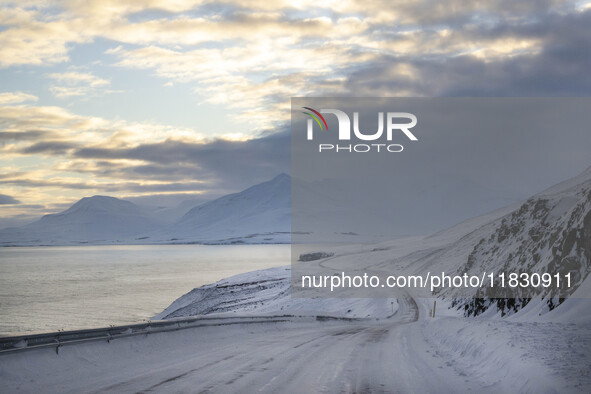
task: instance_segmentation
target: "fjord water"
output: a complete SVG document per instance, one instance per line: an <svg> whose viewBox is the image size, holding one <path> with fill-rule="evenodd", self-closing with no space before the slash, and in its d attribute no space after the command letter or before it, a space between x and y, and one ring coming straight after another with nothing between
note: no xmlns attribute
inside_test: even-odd
<svg viewBox="0 0 591 394"><path fill-rule="evenodd" d="M290 245L165 245L113 246L98 246L46 247L0 247L0 336L15 335L27 333L100 327L140 322L148 319L160 312L177 298L196 287L244 272L290 264Z"/></svg>

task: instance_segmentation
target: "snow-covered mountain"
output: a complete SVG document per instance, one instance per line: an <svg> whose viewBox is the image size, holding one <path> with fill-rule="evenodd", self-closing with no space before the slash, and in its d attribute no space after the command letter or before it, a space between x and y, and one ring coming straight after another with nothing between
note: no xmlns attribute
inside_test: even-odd
<svg viewBox="0 0 591 394"><path fill-rule="evenodd" d="M143 205L137 204L142 208L151 216L163 224L168 225L175 223L181 219L189 210L207 201L207 200L192 199L183 201L176 205L171 207L163 206Z"/></svg>
<svg viewBox="0 0 591 394"><path fill-rule="evenodd" d="M39 220L25 226L0 230L0 245L50 245L168 243L285 243L290 241L291 223L290 219L291 199L291 179L287 174L281 174L271 180L251 187L239 193L227 195L192 208L192 201L161 212L156 212L128 201L106 196L95 196L82 199L63 212L44 216ZM171 225L170 217L182 216ZM184 216L178 213L186 207ZM164 213L168 216L167 221L163 217Z"/></svg>
<svg viewBox="0 0 591 394"><path fill-rule="evenodd" d="M291 179L289 175L281 174L271 180L251 187L241 192L224 196L193 208L182 217L179 221L162 232L155 234L152 238L175 242L235 243L254 242L288 242L291 229Z"/></svg>
<svg viewBox="0 0 591 394"><path fill-rule="evenodd" d="M120 242L134 235L155 229L159 224L136 205L128 201L106 196L94 196L81 199L62 213L45 215L40 220L21 227L0 230L0 244L7 245L52 245Z"/></svg>
<svg viewBox="0 0 591 394"><path fill-rule="evenodd" d="M461 299L466 294L464 289L442 290L436 295L457 298L457 306L465 308L467 315L482 313L491 306L495 306L504 313L512 313L525 306L532 298L544 300L546 311L554 308L575 292L577 288L587 277L591 269L591 167L576 177L552 187L530 198L515 210L487 223L444 248L416 262L421 271L437 268L447 269L454 268L457 274L480 275L484 272L529 273L570 274L571 286L567 288L567 282L563 279L559 287L518 287L510 289L478 289L475 294L476 299Z"/></svg>

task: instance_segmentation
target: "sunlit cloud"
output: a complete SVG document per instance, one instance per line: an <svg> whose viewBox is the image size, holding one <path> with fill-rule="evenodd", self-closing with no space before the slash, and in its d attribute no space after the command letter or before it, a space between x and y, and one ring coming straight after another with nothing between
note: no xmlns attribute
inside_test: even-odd
<svg viewBox="0 0 591 394"><path fill-rule="evenodd" d="M98 117L79 116L61 107L20 105L0 107L0 126L4 129L0 136L0 152L11 153L44 153L55 154L74 147L92 144L106 148L117 147L132 147L142 143L158 143L172 138L179 141L198 142L206 141L204 136L194 130L156 124L120 121L111 121ZM30 142L36 137L42 137L40 141Z"/></svg>
<svg viewBox="0 0 591 394"><path fill-rule="evenodd" d="M5 92L0 94L0 105L4 105L17 104L29 101L37 101L38 97L33 95L21 92Z"/></svg>
<svg viewBox="0 0 591 394"><path fill-rule="evenodd" d="M69 50L68 45L77 43L90 42L93 34L85 29L83 20L53 20L49 18L40 17L41 13L31 12L22 15L20 24L15 25L8 23L9 28L0 32L0 66L10 66L30 64L35 65L41 65L65 62L69 59L68 54ZM4 10L0 10L0 19L8 19L11 15Z"/></svg>
<svg viewBox="0 0 591 394"><path fill-rule="evenodd" d="M68 71L70 72L58 73L52 73L47 76L54 81L54 85L50 86L50 91L57 97L61 98L75 96L85 96L91 93L95 93L99 88L103 88L110 85L110 81L96 76L91 73L86 72L82 72Z"/></svg>

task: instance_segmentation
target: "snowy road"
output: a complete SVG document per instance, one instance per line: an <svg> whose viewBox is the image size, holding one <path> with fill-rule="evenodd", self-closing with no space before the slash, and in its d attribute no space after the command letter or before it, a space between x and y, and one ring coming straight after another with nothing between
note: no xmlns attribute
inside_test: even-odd
<svg viewBox="0 0 591 394"><path fill-rule="evenodd" d="M207 327L117 340L110 343L98 342L68 346L61 349L58 356L52 348L0 357L0 379L3 383L3 392L219 392L403 392L416 391L420 387L422 392L445 392L445 384L449 384L449 392L466 382L431 356L420 333L412 328L420 315L417 305L411 298L400 301L399 311L389 319L347 322L276 323ZM76 365L76 377L70 373Z"/></svg>
<svg viewBox="0 0 591 394"><path fill-rule="evenodd" d="M190 355L184 360L170 367L165 367L153 374L147 379L143 376L133 378L99 390L110 389L114 391L147 392L155 391L178 392L284 392L369 392L390 391L398 384L395 373L384 366L394 364L387 362L381 366L376 364L375 360L385 361L389 358L399 358L403 343L398 339L403 326L416 320L419 313L413 300L405 302L400 320L393 322L315 323L293 327L288 324L258 331L258 327L249 329L238 343L227 343L227 338L220 338L220 343L210 352Z"/></svg>
<svg viewBox="0 0 591 394"><path fill-rule="evenodd" d="M588 368L591 345L591 331L565 325L513 323L502 321L465 319L454 317L428 318L427 302L400 298L398 311L390 318L349 321L319 321L300 319L286 322L239 324L209 326L116 339L110 342L98 341L62 346L58 354L51 348L0 355L0 385L2 393L104 393L197 393L201 392L224 393L380 393L537 392L585 392L591 385ZM573 356L572 350L575 345L581 354Z"/></svg>

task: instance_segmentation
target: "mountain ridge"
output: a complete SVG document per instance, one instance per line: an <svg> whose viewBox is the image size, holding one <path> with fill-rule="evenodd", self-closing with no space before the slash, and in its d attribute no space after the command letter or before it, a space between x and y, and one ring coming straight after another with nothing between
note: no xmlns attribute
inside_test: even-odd
<svg viewBox="0 0 591 394"><path fill-rule="evenodd" d="M0 246L74 245L83 244L130 244L153 243L282 243L289 242L290 222L290 176L282 173L270 180L250 187L240 192L230 194L192 207L173 224L167 224L156 214L132 202L114 197L102 195L96 195L82 198L63 211L58 213L45 215L33 222L22 226L0 229Z"/></svg>

